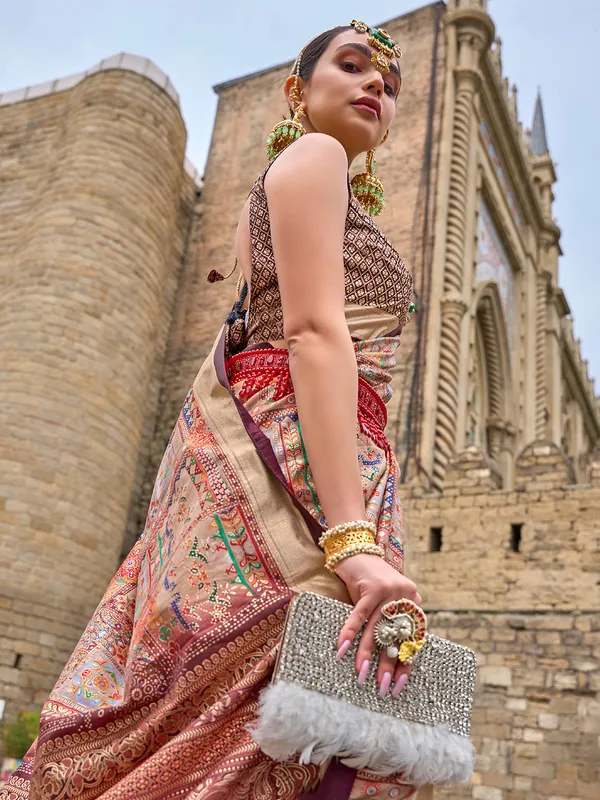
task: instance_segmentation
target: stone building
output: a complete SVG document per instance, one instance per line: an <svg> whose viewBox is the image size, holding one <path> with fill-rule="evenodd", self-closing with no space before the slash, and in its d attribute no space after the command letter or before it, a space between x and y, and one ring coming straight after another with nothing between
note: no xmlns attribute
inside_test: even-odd
<svg viewBox="0 0 600 800"><path fill-rule="evenodd" d="M439 797L502 800L598 798L600 773L600 456L595 448L600 434L599 405L573 332L568 303L558 283L559 230L553 218L554 171L539 96L531 130L524 130L517 116L517 91L502 74L501 45L483 0L448 0L394 19L386 27L402 45L404 82L395 127L378 153L378 172L386 188L387 208L379 220L414 272L417 314L402 336L388 430L403 467L408 536L407 569L419 585L434 630L475 647L480 664L473 733L479 759L472 788L439 793ZM281 88L290 63L221 85L212 142L203 180L185 159L186 133L175 90L164 74L149 61L124 54L105 60L87 73L0 95L0 693L8 712L42 703L124 553L141 530L157 465L183 399L234 298L234 281L208 285L207 271L231 267L233 235L246 194L264 163L264 137L285 109Z"/></svg>

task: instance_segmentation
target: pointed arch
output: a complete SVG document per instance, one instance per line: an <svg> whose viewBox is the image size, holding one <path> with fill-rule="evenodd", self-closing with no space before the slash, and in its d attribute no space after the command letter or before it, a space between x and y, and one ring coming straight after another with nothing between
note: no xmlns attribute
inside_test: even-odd
<svg viewBox="0 0 600 800"><path fill-rule="evenodd" d="M508 478L507 469L503 469L503 454L511 444L513 407L512 396L512 380L507 326L497 285L491 280L478 286L474 298L472 310L473 330L471 340L471 366L470 371L471 389L469 393L468 426L468 443L477 444L499 467L504 479Z"/></svg>
<svg viewBox="0 0 600 800"><path fill-rule="evenodd" d="M479 321L476 317L475 322L473 348L468 403L467 444L478 448L484 453L488 452L486 421L489 416L489 402L487 360L485 354L484 338Z"/></svg>

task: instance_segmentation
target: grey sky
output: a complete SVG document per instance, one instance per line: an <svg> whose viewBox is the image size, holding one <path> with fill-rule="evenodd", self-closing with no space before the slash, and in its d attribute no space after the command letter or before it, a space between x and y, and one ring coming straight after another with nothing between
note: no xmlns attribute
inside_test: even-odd
<svg viewBox="0 0 600 800"><path fill-rule="evenodd" d="M0 0L0 92L85 70L103 58L124 51L151 58L170 77L179 94L188 131L188 157L202 171L209 145L216 103L212 85L293 58L304 43L320 31L355 18L378 24L424 4L414 0L382 0L378 2L329 0L303 0L287 3L276 0L226 0L219 2L172 0L103 0L89 3L64 0ZM590 373L600 379L600 338L599 329L600 278L597 270L600 250L600 221L599 217L600 167L598 132L600 125L598 78L600 71L600 2L589 0L490 0L489 9L503 42L503 71L519 88L519 114L525 126L531 124L537 85L541 86L550 151L557 164L556 216L563 233L560 279L575 318L575 332L582 340L583 355L590 360Z"/></svg>

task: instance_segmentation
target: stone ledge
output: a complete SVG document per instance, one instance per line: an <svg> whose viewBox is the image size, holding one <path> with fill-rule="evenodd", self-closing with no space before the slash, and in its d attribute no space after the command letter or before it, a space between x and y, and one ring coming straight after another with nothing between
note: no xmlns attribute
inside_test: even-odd
<svg viewBox="0 0 600 800"><path fill-rule="evenodd" d="M40 97L53 93L71 89L86 77L101 71L113 69L121 69L131 71L148 78L167 93L175 103L179 106L179 96L168 76L149 59L122 52L103 60L86 71L51 81L30 86L0 94L0 105L6 105Z"/></svg>
<svg viewBox="0 0 600 800"><path fill-rule="evenodd" d="M186 155L184 163L184 167L185 171L190 177L196 186L198 190L201 190L203 186L203 179L200 173Z"/></svg>
<svg viewBox="0 0 600 800"><path fill-rule="evenodd" d="M475 492L484 492L501 488L501 477L496 465L474 445L470 445L455 455L448 465L444 482L444 490L458 489L462 494L467 493L471 490Z"/></svg>

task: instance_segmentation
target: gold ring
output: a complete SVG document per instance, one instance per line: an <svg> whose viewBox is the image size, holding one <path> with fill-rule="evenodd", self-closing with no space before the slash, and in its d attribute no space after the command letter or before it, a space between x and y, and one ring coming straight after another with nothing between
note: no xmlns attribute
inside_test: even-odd
<svg viewBox="0 0 600 800"><path fill-rule="evenodd" d="M378 646L386 649L387 655L391 658L397 658L401 664L412 664L414 656L420 651L424 644L427 630L427 621L425 613L415 602L406 599L387 602L381 608L382 619L378 622L375 631L375 640Z"/></svg>

